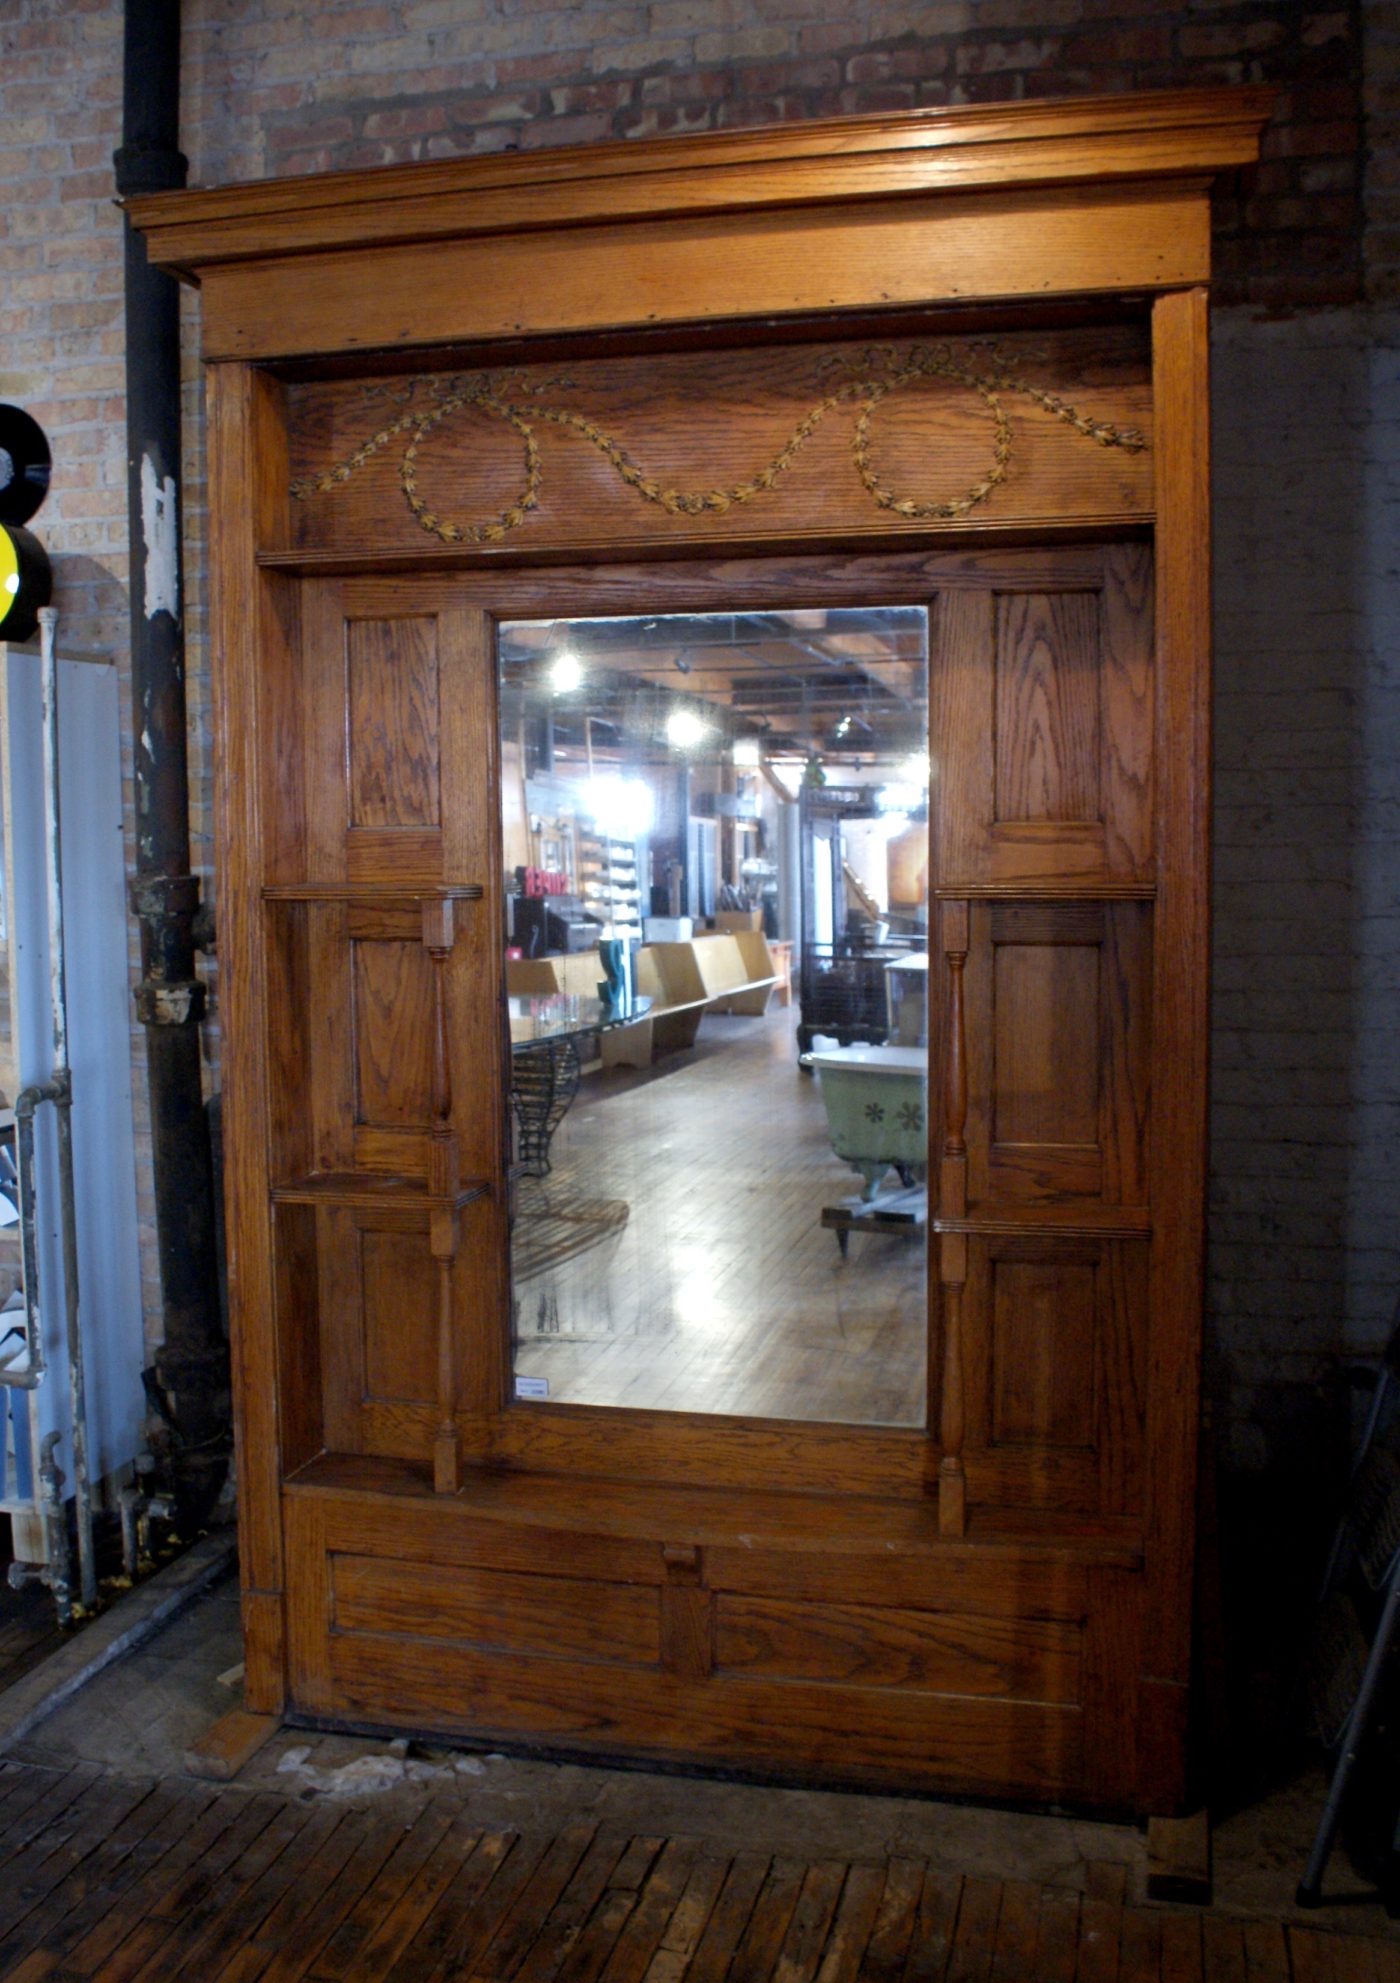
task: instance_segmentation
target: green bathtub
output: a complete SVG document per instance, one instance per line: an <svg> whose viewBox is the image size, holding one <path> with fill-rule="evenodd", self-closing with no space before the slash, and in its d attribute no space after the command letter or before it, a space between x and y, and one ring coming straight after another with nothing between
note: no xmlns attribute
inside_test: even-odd
<svg viewBox="0 0 1400 1983"><path fill-rule="evenodd" d="M832 1144L838 1156L858 1169L866 1180L862 1197L873 1201L888 1170L897 1167L909 1179L927 1177L927 1050L916 1047L885 1045L852 1045L811 1052L809 1062L819 1073Z"/></svg>

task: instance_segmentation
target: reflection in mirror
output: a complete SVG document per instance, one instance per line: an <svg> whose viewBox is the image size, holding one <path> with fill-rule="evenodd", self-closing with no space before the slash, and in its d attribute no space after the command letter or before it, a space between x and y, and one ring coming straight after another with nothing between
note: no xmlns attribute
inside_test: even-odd
<svg viewBox="0 0 1400 1983"><path fill-rule="evenodd" d="M922 1425L926 1382L928 784L927 615L923 608L862 608L506 623L500 627L503 824L511 1045L512 1253L515 1396L572 1403L862 1424Z"/></svg>

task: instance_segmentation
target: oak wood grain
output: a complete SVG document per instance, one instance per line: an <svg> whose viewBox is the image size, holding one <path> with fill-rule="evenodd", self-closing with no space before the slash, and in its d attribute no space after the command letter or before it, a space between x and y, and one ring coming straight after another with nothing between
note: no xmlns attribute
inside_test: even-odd
<svg viewBox="0 0 1400 1983"><path fill-rule="evenodd" d="M1157 734L1173 742L1157 759L1158 890L1153 947L1152 1125L1150 1195L1159 1226L1152 1248L1150 1293L1154 1348L1148 1387L1145 1465L1152 1489L1149 1525L1148 1677L1159 1685L1144 1688L1146 1769L1155 1780L1155 1810L1170 1816L1184 1793L1183 1704L1180 1697L1189 1675L1197 1423L1204 1264L1204 1143L1208 1035L1210 627L1207 297L1198 288L1163 299L1154 309L1154 370L1158 403L1171 435L1156 457L1160 494L1157 546Z"/></svg>
<svg viewBox="0 0 1400 1983"><path fill-rule="evenodd" d="M235 1355L244 1479L250 1706L305 1714L852 1779L1165 1809L1183 1784L1203 1179L1207 571L1204 349L1209 170L1251 154L1263 99L1259 97L900 118L587 157L504 161L142 203L160 256L201 252L211 396ZM929 1301L929 1428L663 1410L511 1404L496 621L777 605L929 606L934 792L928 875L952 938L934 1034L940 1287ZM694 1959L811 1983L843 1918L833 1976L877 1914L832 1871L777 1867L744 1906L720 1884ZM639 1890L607 1885L590 1858L563 1970L642 1979L694 1869L661 1855ZM974 1882L937 1894L906 1971L980 1974L1020 1961L1052 1914ZM407 1955L477 1849L423 1834L374 1924L352 1910L313 1955L329 1976ZM496 540L434 547L402 503L400 438L416 434L410 487L428 511L470 523L513 504L529 406L559 472ZM870 509L849 419L866 402L869 478L923 499L969 481L1012 401L1011 469L972 507ZM1150 1971L1165 1950L1116 1898L1091 1897L1081 1921L1081 1974ZM193 1886L125 1930L136 1969L169 1944L202 1961L228 1909ZM840 398L751 501L664 501L728 488L783 446L830 357L880 378ZM246 1883L277 1913L276 1841L294 1851L305 1827L248 1827ZM293 507L288 485L424 406L342 481ZM518 1914L484 1932L471 1964L503 1981L526 1952ZM586 1842L523 1873L548 1918L584 1865ZM953 341L944 306L963 299L1004 322L1001 355ZM1143 431L1148 449L1104 445L1046 398ZM1021 302L1071 300L1031 353ZM294 385L233 360L295 359ZM654 473L660 497L641 528L630 511ZM878 314L888 354L854 349ZM623 446L643 464L631 486L615 473Z"/></svg>
<svg viewBox="0 0 1400 1983"><path fill-rule="evenodd" d="M678 205L695 212L918 185L949 187L1212 171L1250 161L1274 99L1271 89L1258 87L975 106L834 120L804 120L775 128L477 158L140 197L127 203L135 225L149 234L152 261L167 267L334 243L370 245L411 233L420 238L539 224L541 219L616 219Z"/></svg>
<svg viewBox="0 0 1400 1983"><path fill-rule="evenodd" d="M376 285L365 288L359 252L315 249L284 259L207 264L200 270L206 359L289 359L313 353L421 347L534 333L587 333L630 323L724 323L738 318L855 309L878 296L885 305L914 308L984 297L1051 299L1131 289L1151 292L1203 279L1209 267L1209 215L1194 186L1146 184L1083 190L1049 188L931 196L915 191L894 200L716 215L700 230L686 219L640 218L621 237L607 225L375 248ZM573 279L561 285L554 269L566 254Z"/></svg>
<svg viewBox="0 0 1400 1983"><path fill-rule="evenodd" d="M1124 328L1010 335L991 344L901 339L876 347L855 343L659 356L646 365L614 359L478 375L429 374L389 393L371 380L296 387L291 398L295 550L311 554L434 552L490 527L520 500L523 487L522 438L508 414L526 425L542 455L539 487L527 512L484 543L566 554L571 544L637 536L660 543L741 540L756 527L795 535L838 527L851 538L961 525L959 514L909 521L889 503L956 504L993 466L995 429L986 395L996 392L1014 441L1004 477L971 514L990 527L1046 517L1142 522L1150 513L1151 408L1145 334ZM819 409L820 418L772 485L696 506L694 492L745 490ZM1035 396L1049 394L1123 438L1123 445L1095 444ZM855 446L857 417L870 407L872 471L887 500L877 500L860 473ZM655 493L677 490L669 503L647 499L620 474L604 444L623 451ZM424 527L410 509L401 476L411 445L413 489L435 527Z"/></svg>
<svg viewBox="0 0 1400 1983"><path fill-rule="evenodd" d="M230 1342L236 1447L240 1472L239 1529L241 1572L248 1587L270 1593L282 1586L282 1550L277 1501L281 1464L278 1434L280 1364L267 1181L268 1066L264 1058L267 986L261 911L264 746L271 741L262 725L260 678L265 655L285 669L289 656L278 646L287 622L268 606L284 589L255 572L256 540L276 525L286 461L278 386L241 368L223 368L207 382L210 498L223 522L211 546L214 724L224 743L215 760L215 804L220 846L220 992L241 1019L224 1043L223 1075L229 1096L224 1115L226 1226L229 1257ZM254 1711L277 1712L283 1701L283 1674L267 1658L272 1646L265 1639L248 1646L246 1700Z"/></svg>

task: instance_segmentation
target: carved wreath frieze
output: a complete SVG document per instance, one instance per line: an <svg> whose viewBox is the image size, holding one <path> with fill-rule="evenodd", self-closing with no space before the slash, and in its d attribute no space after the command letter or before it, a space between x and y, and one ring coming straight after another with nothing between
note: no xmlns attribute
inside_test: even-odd
<svg viewBox="0 0 1400 1983"><path fill-rule="evenodd" d="M904 521L955 520L979 508L1006 479L1013 462L1015 432L1007 401L1020 396L1095 445L1137 453L1149 445L1142 431L1093 417L1021 374L996 343L922 345L900 350L878 348L828 361L839 376L799 420L773 459L745 480L704 490L687 490L662 482L637 462L622 443L583 412L558 400L574 383L565 377L533 381L521 372L468 374L366 388L366 397L386 398L405 409L335 465L292 482L290 493L299 502L333 491L398 438L404 440L397 476L409 509L423 530L449 544L495 543L525 523L539 504L544 473L541 434L549 426L573 432L595 448L639 498L677 516L720 514L772 492L827 417L848 408L855 413L849 448L861 482L875 506ZM992 425L990 458L980 477L956 495L926 500L892 490L875 461L875 413L908 387L933 378L959 385L976 395ZM420 495L418 475L424 448L456 419L472 412L514 428L523 449L523 483L513 503L489 519L471 522L441 515Z"/></svg>

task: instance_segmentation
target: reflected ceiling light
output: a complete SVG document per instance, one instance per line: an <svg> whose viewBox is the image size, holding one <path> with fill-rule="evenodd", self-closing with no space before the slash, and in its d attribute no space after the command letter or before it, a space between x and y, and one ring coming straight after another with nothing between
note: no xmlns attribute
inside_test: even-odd
<svg viewBox="0 0 1400 1983"><path fill-rule="evenodd" d="M556 693L567 693L578 687L583 679L583 669L580 660L572 650L564 649L555 656L549 669L549 679L552 690Z"/></svg>
<svg viewBox="0 0 1400 1983"><path fill-rule="evenodd" d="M929 789L931 769L929 755L914 753L903 760L897 768L897 781L925 791Z"/></svg>
<svg viewBox="0 0 1400 1983"><path fill-rule="evenodd" d="M732 761L736 767L757 768L761 761L761 751L758 739L740 739L735 741L732 750Z"/></svg>
<svg viewBox="0 0 1400 1983"><path fill-rule="evenodd" d="M687 709L676 709L667 717L666 732L668 741L675 747L683 750L698 747L710 734L710 728L694 711Z"/></svg>
<svg viewBox="0 0 1400 1983"><path fill-rule="evenodd" d="M583 791L583 808L598 829L607 836L630 840L638 839L650 831L654 816L654 799L650 788L643 779L614 774L594 777L586 781Z"/></svg>

